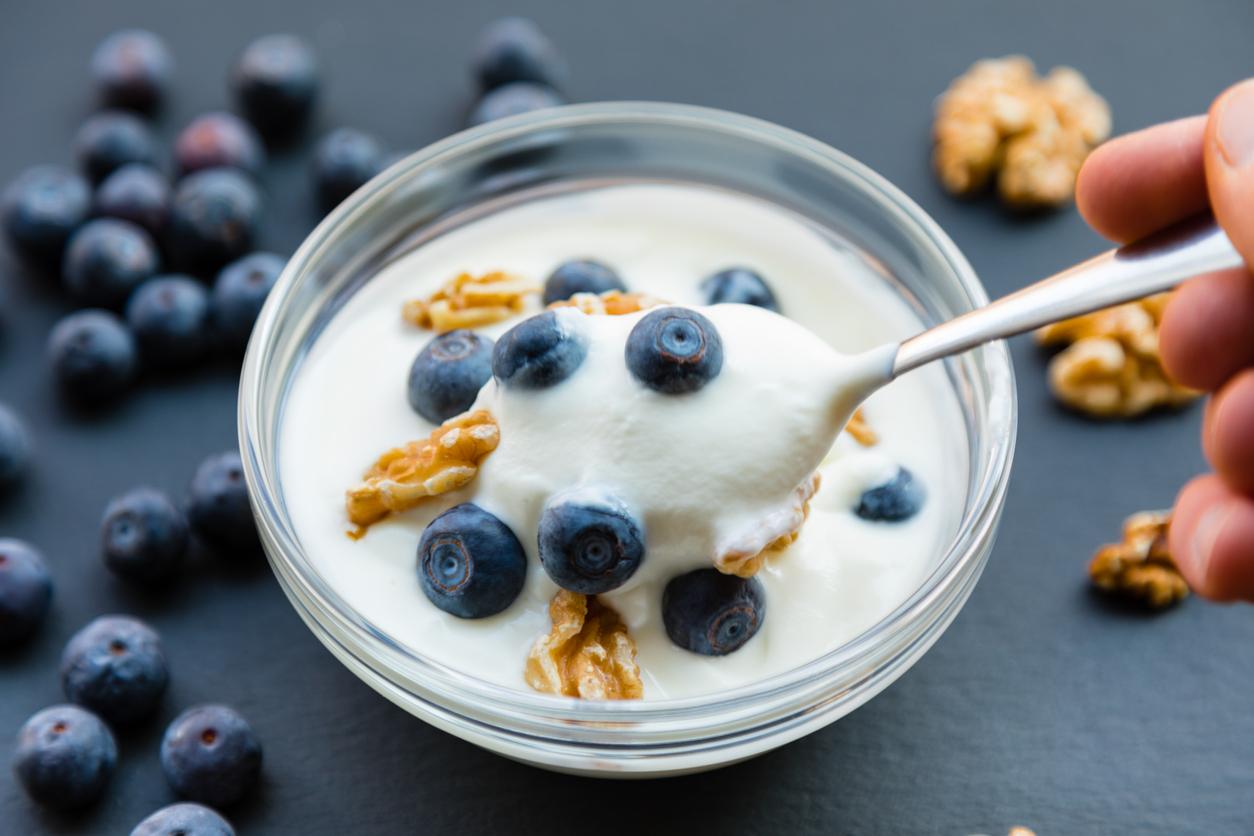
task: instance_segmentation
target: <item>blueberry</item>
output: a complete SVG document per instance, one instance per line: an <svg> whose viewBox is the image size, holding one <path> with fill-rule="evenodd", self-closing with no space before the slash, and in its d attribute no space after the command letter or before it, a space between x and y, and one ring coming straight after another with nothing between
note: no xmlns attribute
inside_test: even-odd
<svg viewBox="0 0 1254 836"><path fill-rule="evenodd" d="M211 297L211 312L214 331L220 341L233 351L242 352L247 344L257 318L269 293L275 284L286 263L285 259L276 254L256 251L225 266L214 281Z"/></svg>
<svg viewBox="0 0 1254 836"><path fill-rule="evenodd" d="M675 645L701 655L720 656L735 652L755 635L765 617L765 591L757 579L724 574L712 568L704 568L678 576L669 581L663 593L663 621L668 636Z"/></svg>
<svg viewBox="0 0 1254 836"><path fill-rule="evenodd" d="M43 165L27 169L6 189L0 205L0 214L5 232L15 251L24 257L45 266L59 266L68 239L89 217L91 198L91 187L83 177L63 167Z"/></svg>
<svg viewBox="0 0 1254 836"><path fill-rule="evenodd" d="M91 57L91 71L101 99L108 106L129 108L144 111L151 110L160 104L168 87L173 68L173 60L164 42L156 35L148 31L131 29L113 33L100 43Z"/></svg>
<svg viewBox="0 0 1254 836"><path fill-rule="evenodd" d="M81 305L119 309L124 305L134 289L159 269L160 257L152 238L141 228L129 222L110 218L102 218L87 222L71 238L65 253L62 269L62 277L66 288Z"/></svg>
<svg viewBox="0 0 1254 836"><path fill-rule="evenodd" d="M261 215L261 197L256 187L246 176L233 169L210 169L187 176L177 185L171 206L169 240L173 258L186 269L214 271L251 250Z"/></svg>
<svg viewBox="0 0 1254 836"><path fill-rule="evenodd" d="M513 82L486 92L476 104L467 117L467 127L475 127L492 121L548 108L557 107L565 104L564 99L552 88L539 84L527 82Z"/></svg>
<svg viewBox="0 0 1254 836"><path fill-rule="evenodd" d="M640 525L619 501L600 498L586 502L574 497L547 505L539 524L538 545L541 564L552 580L564 589L585 594L600 594L617 588L626 582L639 567L645 556L645 537Z"/></svg>
<svg viewBox="0 0 1254 836"><path fill-rule="evenodd" d="M586 356L587 344L586 338L560 319L555 311L548 311L523 321L504 334L494 346L492 364L493 374L502 385L509 388L538 389L553 386L567 379L579 368Z"/></svg>
<svg viewBox="0 0 1254 836"><path fill-rule="evenodd" d="M411 367L408 379L408 397L411 407L420 415L433 423L438 424L469 409L482 387L492 376L492 357L493 341L470 330L461 329L438 335L429 342L416 357Z"/></svg>
<svg viewBox="0 0 1254 836"><path fill-rule="evenodd" d="M48 351L54 377L64 393L75 400L86 403L101 402L116 397L133 383L138 368L137 349L133 337L119 318L110 312L98 310L85 310L68 315L55 325L50 335Z"/></svg>
<svg viewBox="0 0 1254 836"><path fill-rule="evenodd" d="M30 456L31 447L27 430L18 415L0 402L0 492L16 483L27 468Z"/></svg>
<svg viewBox="0 0 1254 836"><path fill-rule="evenodd" d="M19 540L0 538L0 646L12 646L30 637L42 623L49 609L53 590L52 580L44 559L31 545Z"/></svg>
<svg viewBox="0 0 1254 836"><path fill-rule="evenodd" d="M188 124L177 136L174 145L175 166L181 176L212 168L233 168L255 175L260 172L265 156L262 144L256 132L246 121L232 114L224 112L211 112L198 117Z"/></svg>
<svg viewBox="0 0 1254 836"><path fill-rule="evenodd" d="M322 206L327 210L334 208L383 169L385 152L374 138L358 130L347 128L342 128L331 132L321 139L316 146L312 163L313 180Z"/></svg>
<svg viewBox="0 0 1254 836"><path fill-rule="evenodd" d="M113 499L106 508L101 524L101 537L103 557L106 566L119 576L142 583L156 584L167 580L181 569L187 549L189 537L188 523L183 513L162 492L142 486Z"/></svg>
<svg viewBox="0 0 1254 836"><path fill-rule="evenodd" d="M457 617L470 619L487 617L501 612L510 606L523 589L527 569L525 553L516 536L501 520L474 504L466 503L454 507L437 516L423 532L418 548L418 574L421 587L428 598L435 606Z"/></svg>
<svg viewBox="0 0 1254 836"><path fill-rule="evenodd" d="M112 724L129 725L149 717L157 708L168 686L168 668L157 633L145 623L129 616L101 616L92 621L72 637L63 651L60 666L61 683L66 697L73 702L91 709Z"/></svg>
<svg viewBox="0 0 1254 836"><path fill-rule="evenodd" d="M699 390L719 374L723 364L723 348L718 331L710 320L694 310L674 307L653 310L634 326L628 337L625 353L626 363L633 376L647 387L665 394L683 394Z"/></svg>
<svg viewBox="0 0 1254 836"><path fill-rule="evenodd" d="M161 744L160 757L164 773L170 785L179 796L214 806L228 806L241 800L257 783L262 763L262 748L259 739L247 721L234 709L221 705L202 705L187 710L177 717L167 729Z"/></svg>
<svg viewBox="0 0 1254 836"><path fill-rule="evenodd" d="M562 264L551 273L544 286L543 303L547 305L568 299L577 293L593 293L598 294L613 290L626 291L626 287L617 273L607 266L595 260L571 260Z"/></svg>
<svg viewBox="0 0 1254 836"><path fill-rule="evenodd" d="M75 139L76 155L85 174L94 182L99 183L116 170L128 164L154 165L158 155L156 138L146 123L135 115L124 111L103 111L92 116L82 125Z"/></svg>
<svg viewBox="0 0 1254 836"><path fill-rule="evenodd" d="M513 82L536 82L556 88L562 87L566 80L566 66L556 48L534 21L519 17L506 17L489 24L480 34L473 56L473 72L482 89L488 90Z"/></svg>
<svg viewBox="0 0 1254 836"><path fill-rule="evenodd" d="M778 312L779 306L772 290L758 272L741 267L734 267L717 272L701 282L700 289L705 295L708 304L735 303L752 305Z"/></svg>
<svg viewBox="0 0 1254 836"><path fill-rule="evenodd" d="M117 746L107 726L94 714L72 705L57 705L40 711L27 720L20 730L13 764L15 773L29 794L40 803L54 808L70 810L84 807L99 799L115 771L117 759Z"/></svg>
<svg viewBox="0 0 1254 836"><path fill-rule="evenodd" d="M891 479L883 484L871 488L862 493L854 510L855 514L861 518L872 521L897 522L906 520L915 515L923 505L926 493L921 483L916 479L911 471L900 466Z"/></svg>
<svg viewBox="0 0 1254 836"><path fill-rule="evenodd" d="M210 317L208 293L203 284L189 277L180 275L165 275L148 280L136 290L127 306L126 317L140 350L144 362L153 368L170 369L184 368L202 359L209 348L209 327Z"/></svg>
<svg viewBox="0 0 1254 836"><path fill-rule="evenodd" d="M257 38L244 49L233 70L231 82L239 107L251 122L264 134L274 137L290 136L304 126L313 108L318 91L319 77L317 62L312 48L301 38L290 34L274 34Z"/></svg>
<svg viewBox="0 0 1254 836"><path fill-rule="evenodd" d="M181 802L162 808L140 822L131 832L130 836L236 836L235 831L228 821L210 808L192 802Z"/></svg>
<svg viewBox="0 0 1254 836"><path fill-rule="evenodd" d="M240 457L234 450L207 457L198 468L191 483L188 516L192 529L205 542L221 550L255 551L259 544Z"/></svg>
<svg viewBox="0 0 1254 836"><path fill-rule="evenodd" d="M171 189L166 177L151 166L139 164L130 164L120 168L107 177L99 186L94 197L94 211L99 215L128 221L141 227L156 239L163 235L168 221L171 198Z"/></svg>

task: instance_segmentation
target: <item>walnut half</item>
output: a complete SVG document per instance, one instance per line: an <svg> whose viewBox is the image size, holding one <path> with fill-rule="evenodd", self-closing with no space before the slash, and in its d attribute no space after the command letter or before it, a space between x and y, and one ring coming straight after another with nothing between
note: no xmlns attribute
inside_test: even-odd
<svg viewBox="0 0 1254 836"><path fill-rule="evenodd" d="M809 515L810 501L820 486L820 475L816 472L794 491L793 504L784 512L774 514L761 521L743 537L715 557L714 565L721 572L747 578L757 573L768 559L784 549L795 541Z"/></svg>
<svg viewBox="0 0 1254 836"><path fill-rule="evenodd" d="M1135 513L1124 522L1122 543L1104 545L1095 555L1089 565L1090 579L1099 589L1141 601L1155 609L1164 608L1187 597L1189 590L1167 548L1167 536L1171 515L1169 511Z"/></svg>
<svg viewBox="0 0 1254 836"><path fill-rule="evenodd" d="M551 632L537 639L527 658L524 674L526 682L537 691L579 698L609 700L642 698L643 686L635 659L636 647L619 615L596 598L560 589L550 603Z"/></svg>
<svg viewBox="0 0 1254 836"><path fill-rule="evenodd" d="M472 328L487 325L513 317L523 311L528 297L539 293L540 288L533 283L502 271L494 271L478 276L468 273L462 273L446 283L428 298L406 302L402 312L405 319L412 324L442 333L460 328Z"/></svg>
<svg viewBox="0 0 1254 836"><path fill-rule="evenodd" d="M346 506L349 520L360 528L349 536L361 537L366 527L391 513L408 510L427 498L461 488L473 479L481 462L499 444L499 428L493 416L486 409L450 418L427 437L384 452L365 475L364 481L347 492Z"/></svg>

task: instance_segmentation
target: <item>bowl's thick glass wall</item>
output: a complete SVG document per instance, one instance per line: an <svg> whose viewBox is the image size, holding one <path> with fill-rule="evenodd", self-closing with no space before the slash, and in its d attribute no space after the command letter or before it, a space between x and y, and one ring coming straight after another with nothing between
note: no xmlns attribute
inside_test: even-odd
<svg viewBox="0 0 1254 836"><path fill-rule="evenodd" d="M948 364L948 371L963 408L970 454L968 495L961 528L922 587L897 610L858 639L804 667L737 691L701 699L640 703L589 703L503 689L438 665L391 641L326 587L308 562L288 518L277 473L278 434L286 393L305 351L342 304L384 264L444 231L514 203L548 194L625 182L676 181L724 188L768 200L805 218L841 246L856 251L927 320L945 319L986 301L982 288L960 253L924 213L872 171L813 140L759 121L720 112L670 105L601 103L521 117L458 135L405 159L363 188L322 223L293 257L258 322L241 381L240 431L245 464L264 542L275 573L302 616L328 648L373 687L428 722L510 756L562 769L613 774L659 774L728 763L782 744L843 715L889 684L931 644L960 608L983 567L1000 512L1014 439L1015 408L1009 360L1003 345L986 346Z"/></svg>

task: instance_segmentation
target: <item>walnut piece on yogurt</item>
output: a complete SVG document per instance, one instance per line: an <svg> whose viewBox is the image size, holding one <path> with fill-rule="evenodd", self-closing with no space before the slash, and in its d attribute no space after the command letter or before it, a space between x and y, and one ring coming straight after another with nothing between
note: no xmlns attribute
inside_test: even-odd
<svg viewBox="0 0 1254 836"><path fill-rule="evenodd" d="M618 613L602 603L595 597L560 589L550 603L551 632L537 639L528 656L524 673L526 682L537 691L558 695L601 700L638 699L643 696L643 685L636 660L636 647Z"/></svg>
<svg viewBox="0 0 1254 836"><path fill-rule="evenodd" d="M460 328L475 328L505 320L523 312L529 297L539 294L541 288L532 281L501 271L493 271L478 276L464 272L450 280L426 299L412 300L405 303L402 314L406 321L419 327L442 333Z"/></svg>
<svg viewBox="0 0 1254 836"><path fill-rule="evenodd" d="M481 462L499 444L499 428L493 416L485 409L453 417L432 431L429 437L384 452L365 474L364 481L347 491L346 505L349 520L359 528L349 536L361 537L368 526L393 512L401 512L414 507L424 499L461 488L474 478Z"/></svg>
<svg viewBox="0 0 1254 836"><path fill-rule="evenodd" d="M1158 327L1170 293L1164 293L1045 326L1037 331L1037 341L1043 345L1067 344L1066 348L1050 360L1048 373L1051 389L1057 398L1067 406L1097 417L1132 417L1159 407L1179 407L1199 397L1201 393L1174 383L1167 376L1161 363L1158 345Z"/></svg>
<svg viewBox="0 0 1254 836"><path fill-rule="evenodd" d="M1098 589L1142 602L1154 609L1164 608L1186 598L1190 591L1168 550L1167 537L1171 516L1169 510L1136 513L1124 521L1122 542L1103 546L1095 555L1089 565L1090 578Z"/></svg>
<svg viewBox="0 0 1254 836"><path fill-rule="evenodd" d="M573 294L570 298L550 303L547 308L575 307L589 315L626 315L670 303L644 293L610 290L599 293L582 292Z"/></svg>
<svg viewBox="0 0 1254 836"><path fill-rule="evenodd" d="M1083 76L1071 67L1056 67L1043 77L1038 75L1032 62L1022 55L978 61L952 83L937 101L933 135L934 142L933 165L943 186L953 194L968 195L982 190L994 177L1002 200L1011 207L1029 209L1062 205L1072 198L1079 168L1090 151L1108 137L1111 130L1110 108L1104 99L1092 90Z"/></svg>
<svg viewBox="0 0 1254 836"><path fill-rule="evenodd" d="M751 577L759 571L769 558L779 553L796 540L810 512L810 501L819 488L821 479L817 472L795 490L791 507L760 521L742 537L715 557L714 565L720 572L744 578Z"/></svg>
<svg viewBox="0 0 1254 836"><path fill-rule="evenodd" d="M860 407L854 411L844 430L862 446L869 447L878 444L879 436L870 425L865 416L864 410Z"/></svg>

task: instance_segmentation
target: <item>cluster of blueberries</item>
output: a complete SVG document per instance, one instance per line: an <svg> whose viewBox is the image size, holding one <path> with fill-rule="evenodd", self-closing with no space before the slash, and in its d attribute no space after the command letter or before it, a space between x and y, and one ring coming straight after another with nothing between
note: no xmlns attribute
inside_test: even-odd
<svg viewBox="0 0 1254 836"><path fill-rule="evenodd" d="M99 799L116 768L117 749L110 727L129 728L149 718L158 708L169 683L168 665L157 633L142 621L126 616L105 616L92 621L70 640L61 656L60 675L67 703L46 708L30 718L19 733L13 768L22 784L36 801L61 809L79 809ZM141 486L110 501L101 522L101 552L105 565L122 579L149 587L171 581L183 564L192 533L218 553L254 553L258 546L239 455L232 451L211 456L202 463L192 479L185 513L160 491ZM161 745L160 760L170 785L178 795L198 803L175 804L157 812L133 831L138 834L172 833L182 828L187 834L233 834L229 824L207 805L224 808L243 798L258 780L262 747L248 723L233 708L206 704L186 711L171 723ZM0 647L11 647L30 639L45 619L53 597L53 579L43 558L28 542L0 538Z"/></svg>
<svg viewBox="0 0 1254 836"><path fill-rule="evenodd" d="M493 376L504 389L537 390L557 386L577 371L588 352L585 337L564 325L557 312L548 311L519 322L496 342L466 329L435 336L418 354L408 376L408 394L414 410L432 422L440 422L469 408L481 387ZM503 611L518 597L526 577L526 557L521 543L505 523L473 503L463 503L441 514L427 526L418 545L418 574L423 591L436 606L461 618L481 618ZM609 592L623 585L636 571L646 555L645 531L626 507L612 496L576 492L553 498L544 509L538 530L538 550L542 567L554 582L566 590L592 595ZM682 575L669 581L663 597L663 617L668 634L677 645L704 655L722 655L738 649L755 634L765 614L765 596L759 581L725 575L710 567ZM723 366L723 345L718 330L709 319L691 308L661 307L646 314L630 332L625 351L626 366L639 384L669 397L697 391L717 378ZM576 294L628 289L614 269L593 260L573 260L560 265L546 280L542 300L548 305ZM701 288L708 304L743 303L779 310L772 290L758 273L737 266L704 279Z"/></svg>
<svg viewBox="0 0 1254 836"><path fill-rule="evenodd" d="M558 385L577 371L588 352L584 336L565 326L556 312L549 310L515 325L496 342L465 328L438 335L419 352L408 374L408 395L413 410L436 424L468 409L490 377L506 390L538 390ZM438 607L461 618L482 618L504 611L520 594L526 577L526 557L520 541L503 521L473 503L464 503L442 513L427 526L418 545L418 575L423 592ZM559 587L583 594L598 595L621 587L641 565L646 553L644 529L614 496L578 492L551 498L541 515L537 547L543 569ZM705 568L672 578L663 591L662 612L665 629L674 644L701 655L724 655L740 648L757 632L765 616L765 594L760 582ZM699 391L719 375L723 362L722 341L715 324L696 310L663 306L647 313L631 330L625 348L625 364L638 383L668 397ZM900 521L915 515L922 503L924 492L909 470L900 467L890 480L863 493L853 513L870 521ZM546 280L542 299L546 305L584 293L628 290L615 270L594 260L573 260L560 265ZM739 303L780 310L767 281L749 268L733 267L708 276L699 286L707 304Z"/></svg>

